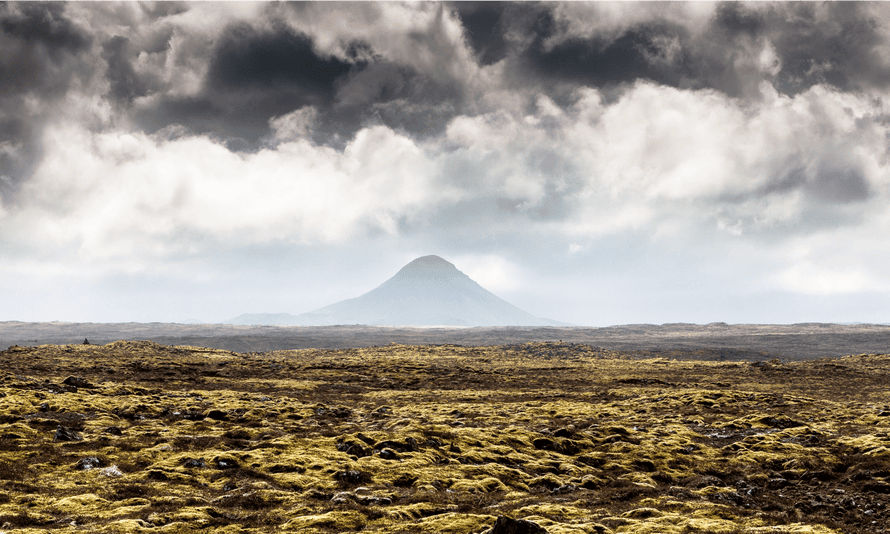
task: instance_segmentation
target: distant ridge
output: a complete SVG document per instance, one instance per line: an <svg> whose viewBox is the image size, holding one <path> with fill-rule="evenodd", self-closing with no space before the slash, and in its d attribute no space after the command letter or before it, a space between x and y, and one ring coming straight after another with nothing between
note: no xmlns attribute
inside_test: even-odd
<svg viewBox="0 0 890 534"><path fill-rule="evenodd" d="M410 326L568 326L563 323L533 316L489 292L449 262L438 256L431 255L418 258L406 265L394 276L373 290L356 298L345 300L301 315L279 314L246 314L230 320L226 324L334 325L343 324Z"/></svg>
<svg viewBox="0 0 890 534"><path fill-rule="evenodd" d="M220 324L239 325L296 325L301 323L294 322L298 316L286 313L246 313L224 322Z"/></svg>

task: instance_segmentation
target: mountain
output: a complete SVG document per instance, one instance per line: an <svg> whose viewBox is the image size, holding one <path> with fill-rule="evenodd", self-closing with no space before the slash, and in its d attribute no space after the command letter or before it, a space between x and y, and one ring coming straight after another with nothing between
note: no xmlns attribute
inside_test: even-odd
<svg viewBox="0 0 890 534"><path fill-rule="evenodd" d="M245 315L226 322L230 324L274 324L319 325L352 324L412 326L564 326L564 323L538 318L512 305L489 292L449 262L437 256L430 255L419 258L409 263L391 278L375 289L356 298L346 300L297 316L285 314L267 314ZM264 322L245 322L258 319ZM272 319L276 322L265 322Z"/></svg>

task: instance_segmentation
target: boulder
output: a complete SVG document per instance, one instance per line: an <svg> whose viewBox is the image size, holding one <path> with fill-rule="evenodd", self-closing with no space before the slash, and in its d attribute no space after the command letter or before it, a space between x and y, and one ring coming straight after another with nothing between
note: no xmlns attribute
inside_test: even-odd
<svg viewBox="0 0 890 534"><path fill-rule="evenodd" d="M74 387L79 388L94 388L95 386L82 377L68 376L63 382L63 384Z"/></svg>
<svg viewBox="0 0 890 534"><path fill-rule="evenodd" d="M54 441L82 441L83 439L78 433L73 430L60 426L58 426L55 432L54 437Z"/></svg>
<svg viewBox="0 0 890 534"><path fill-rule="evenodd" d="M90 457L86 457L79 460L75 463L74 468L77 470L89 470L97 467L101 467L102 461L98 457L92 456Z"/></svg>
<svg viewBox="0 0 890 534"><path fill-rule="evenodd" d="M207 465L203 458L188 458L183 462L183 467L188 468L203 468L207 467Z"/></svg>

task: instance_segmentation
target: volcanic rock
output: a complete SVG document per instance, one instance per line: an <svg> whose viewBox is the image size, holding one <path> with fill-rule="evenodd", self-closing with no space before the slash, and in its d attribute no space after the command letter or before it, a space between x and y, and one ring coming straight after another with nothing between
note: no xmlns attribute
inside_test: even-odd
<svg viewBox="0 0 890 534"><path fill-rule="evenodd" d="M83 439L76 431L60 426L59 425L54 435L54 441L80 441Z"/></svg>
<svg viewBox="0 0 890 534"><path fill-rule="evenodd" d="M183 467L190 468L202 468L207 467L206 462L201 458L187 458L183 463Z"/></svg>
<svg viewBox="0 0 890 534"><path fill-rule="evenodd" d="M98 457L92 456L83 458L77 461L74 467L77 470L89 470L97 467L101 467L102 461Z"/></svg>
<svg viewBox="0 0 890 534"><path fill-rule="evenodd" d="M228 415L223 411L214 409L207 412L205 417L213 420L224 421L228 419Z"/></svg>
<svg viewBox="0 0 890 534"><path fill-rule="evenodd" d="M82 377L68 376L63 382L63 384L71 386L78 388L94 388L95 386Z"/></svg>

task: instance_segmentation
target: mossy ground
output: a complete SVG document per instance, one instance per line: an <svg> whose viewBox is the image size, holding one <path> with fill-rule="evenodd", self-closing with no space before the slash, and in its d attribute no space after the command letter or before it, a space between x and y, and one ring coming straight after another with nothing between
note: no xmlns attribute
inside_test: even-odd
<svg viewBox="0 0 890 534"><path fill-rule="evenodd" d="M118 342L103 346L73 345L14 348L0 353L3 377L0 393L0 529L117 532L483 532L500 514L535 521L552 533L877 533L890 521L890 355L867 355L795 363L676 360L555 343L495 347L401 346L335 351L310 350L244 354L190 347L167 347L148 342Z"/></svg>

